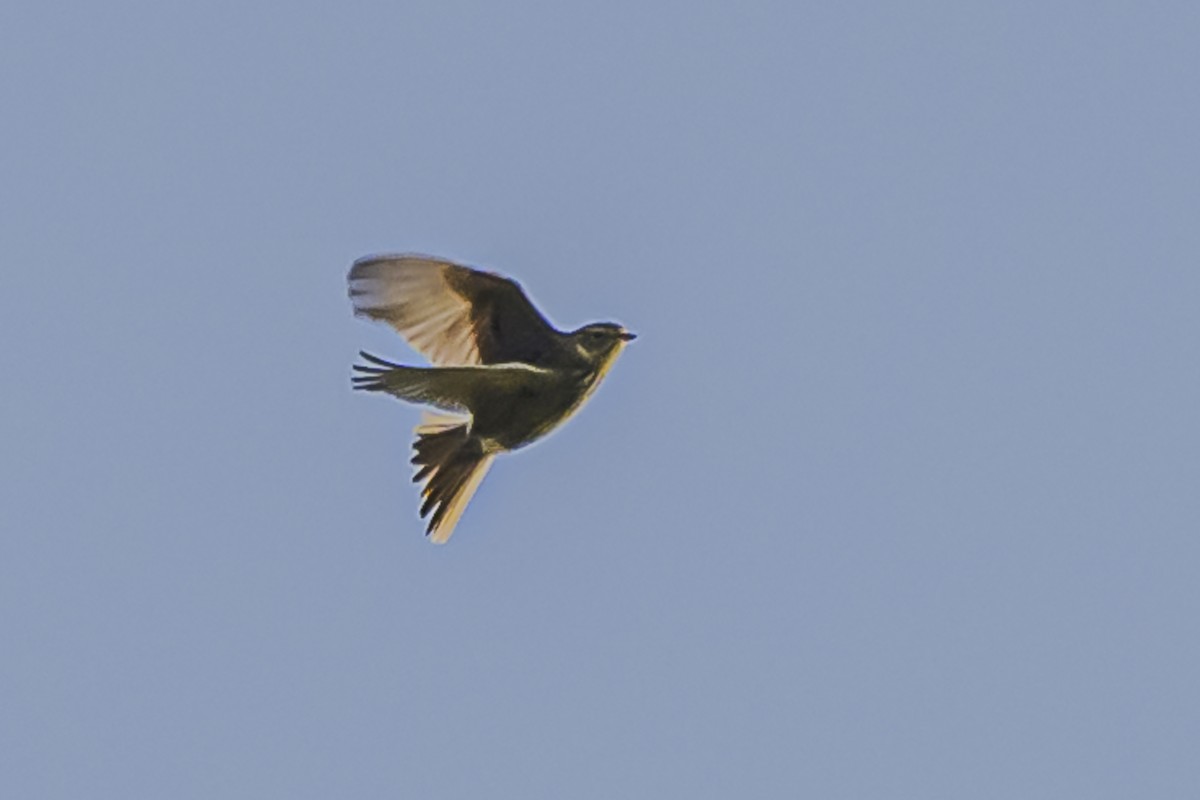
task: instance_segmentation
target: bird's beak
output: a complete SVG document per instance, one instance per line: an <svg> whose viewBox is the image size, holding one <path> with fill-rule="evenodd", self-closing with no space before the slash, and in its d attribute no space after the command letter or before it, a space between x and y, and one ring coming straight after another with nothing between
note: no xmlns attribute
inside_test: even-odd
<svg viewBox="0 0 1200 800"><path fill-rule="evenodd" d="M627 342L631 341L637 338L637 335L631 332L626 330L622 330L618 337Z"/></svg>

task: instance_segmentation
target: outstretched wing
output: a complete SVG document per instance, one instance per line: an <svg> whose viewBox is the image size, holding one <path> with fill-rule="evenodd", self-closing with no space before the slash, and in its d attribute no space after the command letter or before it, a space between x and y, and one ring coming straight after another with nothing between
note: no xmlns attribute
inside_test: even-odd
<svg viewBox="0 0 1200 800"><path fill-rule="evenodd" d="M544 365L561 348L560 335L534 307L517 283L501 276L465 267L442 259L416 255L369 256L356 261L349 272L349 293L356 314L387 322L432 363L439 366L480 365L517 362Z"/></svg>
<svg viewBox="0 0 1200 800"><path fill-rule="evenodd" d="M521 363L507 363L503 365L478 365L455 367L413 367L396 364L364 352L359 354L368 364L354 364L353 368L358 374L351 378L354 389L388 393L407 401L429 405L448 411L474 414L479 407L498 404L509 405L521 398L543 393L555 384L553 371Z"/></svg>

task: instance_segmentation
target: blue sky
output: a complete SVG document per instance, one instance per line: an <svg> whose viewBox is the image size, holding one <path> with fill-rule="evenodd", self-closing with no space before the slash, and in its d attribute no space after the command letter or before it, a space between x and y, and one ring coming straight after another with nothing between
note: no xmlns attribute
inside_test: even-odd
<svg viewBox="0 0 1200 800"><path fill-rule="evenodd" d="M463 4L8 4L0 15L1 364L5 377L0 456L0 784L12 797L998 797L1194 797L1200 789L1199 543L1200 170L1199 11L1185 3ZM348 389L356 350L417 362L392 331L352 319L343 281L354 257L398 249L434 253L513 274L560 327L613 318L640 334L581 416L542 444L498 461L446 548L424 542L407 457L416 409Z"/></svg>

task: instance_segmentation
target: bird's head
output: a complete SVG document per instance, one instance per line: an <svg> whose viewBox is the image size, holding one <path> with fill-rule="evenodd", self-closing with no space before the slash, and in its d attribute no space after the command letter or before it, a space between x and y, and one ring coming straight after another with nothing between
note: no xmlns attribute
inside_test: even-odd
<svg viewBox="0 0 1200 800"><path fill-rule="evenodd" d="M609 322L601 322L587 325L571 333L570 338L580 356L590 364L597 366L610 364L621 351L627 343L635 339L636 335L617 324Z"/></svg>

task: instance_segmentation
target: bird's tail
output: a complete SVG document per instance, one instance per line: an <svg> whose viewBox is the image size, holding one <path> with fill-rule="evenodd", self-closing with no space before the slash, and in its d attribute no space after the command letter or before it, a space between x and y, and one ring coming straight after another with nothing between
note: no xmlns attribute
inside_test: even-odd
<svg viewBox="0 0 1200 800"><path fill-rule="evenodd" d="M449 539L459 519L492 463L494 456L485 453L479 440L469 436L469 425L457 419L442 417L431 417L417 427L412 462L417 468L413 478L414 482L425 481L422 493L424 499L420 512L422 519L432 512L426 533L434 543L443 544Z"/></svg>

